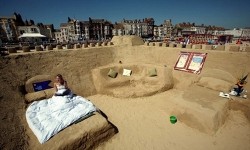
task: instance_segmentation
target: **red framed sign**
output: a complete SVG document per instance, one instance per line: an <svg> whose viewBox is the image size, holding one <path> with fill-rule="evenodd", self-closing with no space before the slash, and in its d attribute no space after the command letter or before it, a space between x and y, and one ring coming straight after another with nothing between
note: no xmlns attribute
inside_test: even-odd
<svg viewBox="0 0 250 150"><path fill-rule="evenodd" d="M190 52L181 52L175 65L174 69L177 70L193 73L197 74L201 74L200 73L203 67L207 54L207 53Z"/></svg>

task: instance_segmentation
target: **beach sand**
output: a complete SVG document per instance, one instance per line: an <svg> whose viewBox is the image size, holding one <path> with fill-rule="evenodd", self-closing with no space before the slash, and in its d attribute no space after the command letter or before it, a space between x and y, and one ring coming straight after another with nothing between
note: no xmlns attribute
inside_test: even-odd
<svg viewBox="0 0 250 150"><path fill-rule="evenodd" d="M225 123L214 133L207 133L189 125L189 116L178 118L178 114L173 114L173 110L183 110L178 105L185 101L184 91L197 79L198 75L173 70L174 66L178 57L180 51L194 51L201 52L201 50L193 50L161 47L139 46L132 47L122 46L113 47L93 48L82 50L64 50L44 52L38 52L22 55L14 55L3 58L0 58L0 122L0 149L33 149L29 146L32 141L25 132L28 128L25 117L25 113L27 106L24 100L24 95L23 86L28 79L37 75L44 74L55 75L59 73L63 74L71 89L77 94L86 97L90 100L108 116L109 121L115 125L119 131L114 137L100 145L97 149L112 150L164 150L168 149L181 150L236 150L250 150L250 103L249 99L238 99L230 100L219 97L217 91L207 95L207 99L222 101L229 101L228 114L225 118ZM140 63L161 65L169 67L173 72L174 82L174 88L167 91L146 97L130 98L115 98L110 96L97 94L92 79L91 70L103 66L111 64L118 64L119 60L125 63ZM202 52L207 52L208 55L202 72L208 71L213 68L229 72L236 78L243 73L249 72L250 58L249 53L218 52L214 51L206 51L202 50ZM172 115L177 115L178 122L171 125L169 117ZM245 89L250 90L250 85L248 82ZM187 105L190 109L193 105Z"/></svg>
<svg viewBox="0 0 250 150"><path fill-rule="evenodd" d="M213 136L199 131L186 125L182 120L178 120L176 124L171 124L169 118L173 114L169 111L173 105L171 99L180 93L182 91L175 90L171 90L166 92L149 97L130 99L120 99L102 95L97 95L88 97L92 101L108 116L110 121L114 123L119 128L119 133L110 140L99 147L98 149L113 150L119 149L120 150L125 150L129 149L133 150L142 149L149 149L163 150L167 149L184 150L210 150L208 149L220 150L224 149L231 150L239 149L244 150L250 149L250 122L241 111L230 110L225 123Z"/></svg>

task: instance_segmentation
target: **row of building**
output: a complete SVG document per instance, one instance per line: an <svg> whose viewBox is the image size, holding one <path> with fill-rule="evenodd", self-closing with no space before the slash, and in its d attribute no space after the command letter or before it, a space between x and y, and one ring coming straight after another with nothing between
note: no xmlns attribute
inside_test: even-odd
<svg viewBox="0 0 250 150"><path fill-rule="evenodd" d="M207 26L202 25L197 27L194 23L180 23L173 26L171 20L166 20L159 26L155 25L155 22L153 18L148 18L129 20L123 19L121 22L112 24L110 21L103 19L94 19L90 18L86 21L82 21L75 19L68 18L68 21L65 23L61 23L59 29L54 29L53 24L45 25L41 23L35 25L33 21L28 22L27 19L24 23L20 14L13 13L15 14L11 17L0 17L0 38L3 42L12 41L18 41L22 40L22 37L32 37L32 35L37 35L33 37L47 37L43 39L47 41L65 42L69 42L89 40L105 40L110 39L114 36L131 35L135 35L139 36L143 38L151 38L160 39L168 38L174 36L187 36L195 34L202 35L202 34L221 35L232 35L237 38L241 38L250 39L250 29L241 29L225 30L224 28Z"/></svg>

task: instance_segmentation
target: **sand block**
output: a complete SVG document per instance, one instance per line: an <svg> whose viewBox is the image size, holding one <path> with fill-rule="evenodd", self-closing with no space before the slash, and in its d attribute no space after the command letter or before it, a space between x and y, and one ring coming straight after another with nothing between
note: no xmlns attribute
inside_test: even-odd
<svg viewBox="0 0 250 150"><path fill-rule="evenodd" d="M43 51L43 48L40 46L35 46L35 50L38 51Z"/></svg>
<svg viewBox="0 0 250 150"><path fill-rule="evenodd" d="M74 49L78 49L82 47L81 46L80 44L74 44Z"/></svg>
<svg viewBox="0 0 250 150"><path fill-rule="evenodd" d="M88 46L87 42L86 44L85 42L83 45L82 43L82 48L87 48Z"/></svg>
<svg viewBox="0 0 250 150"><path fill-rule="evenodd" d="M72 45L71 44L67 44L66 47L66 49L72 49Z"/></svg>
<svg viewBox="0 0 250 150"><path fill-rule="evenodd" d="M63 45L57 45L56 48L58 50L63 49L62 46Z"/></svg>
<svg viewBox="0 0 250 150"><path fill-rule="evenodd" d="M173 47L171 48L176 47L176 44L175 43L171 43L170 42L169 47Z"/></svg>
<svg viewBox="0 0 250 150"><path fill-rule="evenodd" d="M184 45L182 44L177 44L177 46L175 47L179 48L183 48Z"/></svg>
<svg viewBox="0 0 250 150"><path fill-rule="evenodd" d="M202 49L202 45L200 44L194 44L193 46L192 44L192 49Z"/></svg>
<svg viewBox="0 0 250 150"><path fill-rule="evenodd" d="M214 46L210 45L203 44L202 47L203 50L212 50L214 48L212 47Z"/></svg>
<svg viewBox="0 0 250 150"><path fill-rule="evenodd" d="M164 43L163 42L162 47L168 47L170 45L168 43Z"/></svg>
<svg viewBox="0 0 250 150"><path fill-rule="evenodd" d="M95 47L95 43L90 43L89 46L91 47Z"/></svg>
<svg viewBox="0 0 250 150"><path fill-rule="evenodd" d="M188 44L187 43L186 48L191 49L192 48L192 44Z"/></svg>
<svg viewBox="0 0 250 150"><path fill-rule="evenodd" d="M168 67L146 64L140 64L136 65L132 64L120 64L118 65L113 65L103 66L92 70L92 75L95 87L98 93L111 96L120 98L137 97L148 96L171 89L173 86L173 79L171 71ZM110 68L119 73L115 78L110 78L108 75ZM127 69L132 71L131 76L127 77L128 76L123 76L123 69ZM156 69L157 75L153 77L150 77L150 70Z"/></svg>
<svg viewBox="0 0 250 150"><path fill-rule="evenodd" d="M46 50L53 50L53 46L51 45L47 45L46 48Z"/></svg>
<svg viewBox="0 0 250 150"><path fill-rule="evenodd" d="M240 46L236 45L226 45L225 48L226 51L239 52L240 48Z"/></svg>
<svg viewBox="0 0 250 150"><path fill-rule="evenodd" d="M103 42L102 45L103 46L107 46L108 43L107 42Z"/></svg>
<svg viewBox="0 0 250 150"><path fill-rule="evenodd" d="M225 51L225 45L214 45L213 48L215 50Z"/></svg>
<svg viewBox="0 0 250 150"><path fill-rule="evenodd" d="M28 46L23 46L22 48L23 52L30 52L30 47Z"/></svg>
<svg viewBox="0 0 250 150"><path fill-rule="evenodd" d="M96 42L97 47L101 47L102 46L102 42L98 42L97 44Z"/></svg>
<svg viewBox="0 0 250 150"><path fill-rule="evenodd" d="M174 104L172 105L174 106L172 112L173 115L177 116L178 120L179 121L184 123L187 125L200 131L211 135L215 134L218 130L224 123L228 114L229 102L229 100L225 98L219 97L219 92L202 87L197 86L193 84L190 88L185 91L184 92L180 97L176 97L176 99L172 100Z"/></svg>
<svg viewBox="0 0 250 150"><path fill-rule="evenodd" d="M9 53L17 53L17 49L14 47L9 47L7 48Z"/></svg>
<svg viewBox="0 0 250 150"><path fill-rule="evenodd" d="M153 42L151 42L150 41L149 46L155 46L155 43Z"/></svg>
<svg viewBox="0 0 250 150"><path fill-rule="evenodd" d="M73 124L60 132L43 144L39 143L36 137L30 129L31 128L27 128L27 133L30 138L30 142L29 144L30 148L38 150L57 150L62 149L66 150L85 149L94 149L100 144L108 140L109 139L118 132L117 128L108 121L108 120L98 113L95 113L94 115L80 122Z"/></svg>
<svg viewBox="0 0 250 150"><path fill-rule="evenodd" d="M112 42L108 42L108 45L111 46L115 44L111 41Z"/></svg>
<svg viewBox="0 0 250 150"><path fill-rule="evenodd" d="M162 43L160 42L156 42L156 44L155 45L159 47L163 46L162 45Z"/></svg>

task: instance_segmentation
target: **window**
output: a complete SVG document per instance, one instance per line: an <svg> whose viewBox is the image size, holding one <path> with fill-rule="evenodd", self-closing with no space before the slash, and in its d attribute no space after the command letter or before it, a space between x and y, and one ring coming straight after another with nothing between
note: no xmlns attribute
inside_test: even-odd
<svg viewBox="0 0 250 150"><path fill-rule="evenodd" d="M20 30L20 34L22 34L26 32L24 30Z"/></svg>

